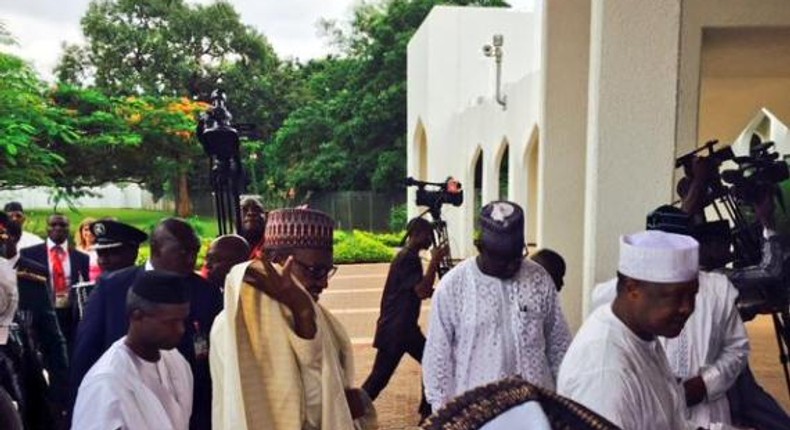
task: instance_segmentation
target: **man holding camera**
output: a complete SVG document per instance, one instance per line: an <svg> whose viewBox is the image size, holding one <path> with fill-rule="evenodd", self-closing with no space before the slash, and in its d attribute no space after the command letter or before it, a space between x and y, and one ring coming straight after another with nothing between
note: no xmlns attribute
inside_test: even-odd
<svg viewBox="0 0 790 430"><path fill-rule="evenodd" d="M553 390L560 364L571 341L571 335L562 311L555 286L549 274L538 264L524 258L524 216L522 208L509 201L498 201L487 204L481 211L481 236L477 244L480 255L460 263L443 277L433 297L430 322L423 364L426 397L435 411L452 399L473 388L513 375L519 375L533 384Z"/></svg>
<svg viewBox="0 0 790 430"><path fill-rule="evenodd" d="M362 387L374 401L385 387L394 373L403 355L407 353L418 362L421 362L426 341L418 324L421 302L433 295L433 285L440 262L448 250L444 247L434 248L431 253L431 261L424 275L419 252L430 248L432 244L433 229L429 221L419 217L409 222L405 239L405 245L395 258L390 267L381 302L381 310L373 345L378 350L372 370ZM430 408L422 394L419 410L422 419L430 414Z"/></svg>

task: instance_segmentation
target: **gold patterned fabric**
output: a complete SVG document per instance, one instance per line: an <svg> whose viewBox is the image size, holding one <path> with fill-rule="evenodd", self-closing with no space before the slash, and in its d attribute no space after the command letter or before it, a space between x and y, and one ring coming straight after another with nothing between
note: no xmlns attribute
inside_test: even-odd
<svg viewBox="0 0 790 430"><path fill-rule="evenodd" d="M250 263L235 266L226 280L225 301L226 307L214 323L211 335L211 365L214 388L213 405L213 428L233 430L303 430L307 429L348 430L355 428L345 395L345 388L350 387L353 370L353 359L350 342L344 330L320 305L316 304L317 332L313 339L307 340L299 338L292 329L292 319L286 307L275 301L243 281L244 272ZM267 263L254 262L254 268L264 274L276 269Z"/></svg>
<svg viewBox="0 0 790 430"><path fill-rule="evenodd" d="M548 419L552 429L561 430L615 430L619 428L604 418L575 402L550 391L529 383L518 377L510 377L505 379L473 389L452 400L426 420L422 426L423 430L476 430L503 413L514 407L530 401L538 402Z"/></svg>

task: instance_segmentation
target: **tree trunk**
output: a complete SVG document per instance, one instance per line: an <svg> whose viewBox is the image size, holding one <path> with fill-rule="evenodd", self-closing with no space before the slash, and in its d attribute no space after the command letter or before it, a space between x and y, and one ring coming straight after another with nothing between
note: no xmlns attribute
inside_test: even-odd
<svg viewBox="0 0 790 430"><path fill-rule="evenodd" d="M180 172L178 178L178 188L176 206L176 212L179 217L186 218L192 215L192 206L189 194L189 190L187 174L186 172Z"/></svg>

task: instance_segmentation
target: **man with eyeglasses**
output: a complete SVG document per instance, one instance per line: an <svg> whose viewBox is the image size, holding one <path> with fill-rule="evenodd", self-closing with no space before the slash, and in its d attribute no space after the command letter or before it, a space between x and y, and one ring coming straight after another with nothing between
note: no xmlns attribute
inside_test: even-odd
<svg viewBox="0 0 790 430"><path fill-rule="evenodd" d="M442 278L433 296L427 341L423 358L423 374L426 396L434 410L438 410L453 398L471 389L510 376L517 375L535 385L551 390L555 389L558 370L572 337L561 308L555 286L550 276L540 265L524 258L524 213L517 204L506 201L495 201L483 207L481 213L481 237L475 242L480 255L466 260L455 267Z"/></svg>
<svg viewBox="0 0 790 430"><path fill-rule="evenodd" d="M337 268L333 264L333 219L322 212L306 209L281 209L269 213L264 234L264 258L235 266L227 277L224 294L225 308L216 319L211 334L212 347L210 354L214 399L213 429L260 429L282 430L289 429L331 430L335 429L374 428L375 417L371 402L362 389L353 388L353 352L350 340L341 323L317 301Z"/></svg>

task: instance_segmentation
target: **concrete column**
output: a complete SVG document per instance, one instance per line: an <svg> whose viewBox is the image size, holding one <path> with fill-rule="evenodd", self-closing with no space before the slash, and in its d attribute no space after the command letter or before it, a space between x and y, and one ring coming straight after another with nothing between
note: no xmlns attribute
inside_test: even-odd
<svg viewBox="0 0 790 430"><path fill-rule="evenodd" d="M596 0L592 5L586 185L585 203L584 306L586 312L591 290L595 284L613 277L616 270L620 235L644 229L646 212L671 200L673 166L678 115L678 88L681 0L642 1Z"/></svg>
<svg viewBox="0 0 790 430"><path fill-rule="evenodd" d="M540 126L538 161L539 169L537 201L538 205L537 246L550 248L561 254L566 261L567 269L564 289L561 294L563 309L572 329L578 328L582 319L582 280L584 220L585 145L586 135L589 52L590 1L552 0L543 4L542 92L542 115Z"/></svg>

